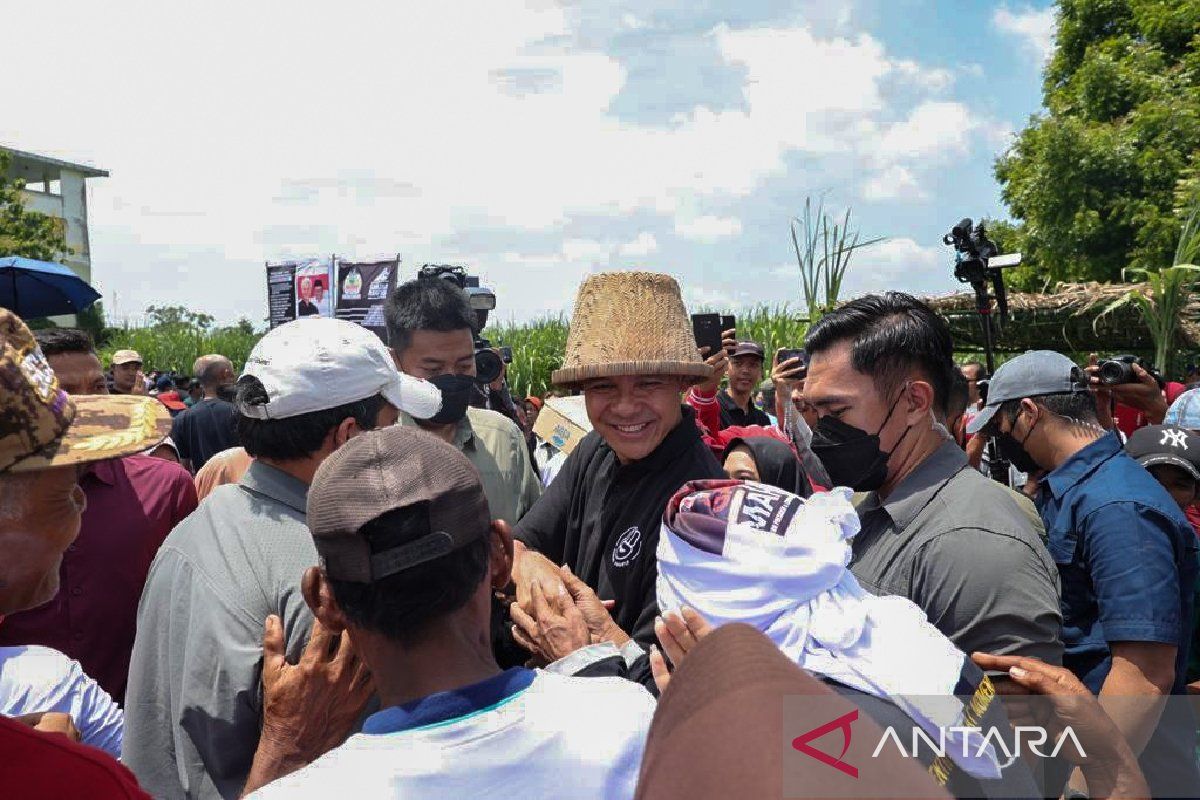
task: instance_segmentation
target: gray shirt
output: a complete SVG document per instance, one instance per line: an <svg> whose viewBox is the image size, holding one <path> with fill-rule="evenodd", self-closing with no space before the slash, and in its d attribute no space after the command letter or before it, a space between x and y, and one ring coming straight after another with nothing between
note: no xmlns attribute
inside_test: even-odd
<svg viewBox="0 0 1200 800"><path fill-rule="evenodd" d="M267 464L255 461L238 484L217 487L166 539L154 561L141 599L126 700L123 758L148 793L157 798L236 798L242 789L258 743L261 720L262 635L267 615L274 613L282 617L289 660L297 660L310 633L312 618L298 587L304 570L317 564L317 554L305 522L307 485Z"/></svg>
<svg viewBox="0 0 1200 800"><path fill-rule="evenodd" d="M863 528L853 541L851 571L868 592L905 596L923 609L930 621L968 655L973 651L1034 656L1053 664L1062 664L1061 619L1057 570L1043 542L1043 530L1011 491L970 468L965 455L954 442L946 442L901 482L885 501L870 492L857 506Z"/></svg>

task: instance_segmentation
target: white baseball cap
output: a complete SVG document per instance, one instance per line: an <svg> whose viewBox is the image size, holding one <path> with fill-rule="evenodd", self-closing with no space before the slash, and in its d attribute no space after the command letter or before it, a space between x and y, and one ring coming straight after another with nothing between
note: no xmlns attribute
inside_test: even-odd
<svg viewBox="0 0 1200 800"><path fill-rule="evenodd" d="M287 323L271 330L258 342L247 359L243 375L257 378L266 390L269 402L253 405L238 403L238 414L257 419L281 419L332 408L380 394L395 407L423 420L434 416L441 407L441 393L432 383L400 373L396 368L389 350L375 334L357 324L332 318L311 317Z"/></svg>

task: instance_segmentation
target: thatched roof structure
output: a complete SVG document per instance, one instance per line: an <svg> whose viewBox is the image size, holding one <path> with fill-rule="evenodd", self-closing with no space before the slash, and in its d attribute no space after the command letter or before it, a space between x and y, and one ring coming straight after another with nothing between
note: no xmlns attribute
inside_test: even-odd
<svg viewBox="0 0 1200 800"><path fill-rule="evenodd" d="M1108 314L1102 314L1105 308L1133 288L1145 288L1145 284L1103 284L1092 283L1059 283L1051 294L1009 293L1009 322L995 339L996 350L1003 352L1022 352L1028 349L1055 349L1063 351L1084 352L1094 351L1105 355L1154 350L1154 344L1134 305L1128 305ZM930 306L948 320L958 350L983 349L983 336L979 318L975 311L975 293L969 292L926 299ZM1192 296L1182 318L1180 348L1200 349L1200 296Z"/></svg>

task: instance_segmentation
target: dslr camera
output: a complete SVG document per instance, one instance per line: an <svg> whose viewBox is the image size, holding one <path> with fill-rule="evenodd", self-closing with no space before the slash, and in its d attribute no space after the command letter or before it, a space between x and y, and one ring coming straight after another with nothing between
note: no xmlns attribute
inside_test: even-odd
<svg viewBox="0 0 1200 800"><path fill-rule="evenodd" d="M1151 364L1136 356L1127 354L1113 357L1099 362L1097 375L1101 385L1108 386L1135 383L1139 380L1133 368L1135 363L1152 375L1162 388L1163 381Z"/></svg>
<svg viewBox="0 0 1200 800"><path fill-rule="evenodd" d="M479 383L486 385L497 379L502 372L504 363L511 363L511 349L502 347L503 354L499 357L491 348L491 343L480 335L487 324L488 313L496 308L496 296L492 289L481 286L478 276L468 274L466 267L459 265L448 265L426 264L421 267L418 273L418 278L438 278L447 280L466 292L476 316L476 324L474 332L475 358L477 373L476 378Z"/></svg>

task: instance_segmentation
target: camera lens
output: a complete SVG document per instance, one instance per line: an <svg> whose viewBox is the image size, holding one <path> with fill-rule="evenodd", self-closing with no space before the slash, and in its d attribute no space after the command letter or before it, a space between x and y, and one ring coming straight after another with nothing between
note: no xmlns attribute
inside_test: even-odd
<svg viewBox="0 0 1200 800"><path fill-rule="evenodd" d="M475 355L476 369L477 373L476 378L479 383L488 384L500 377L503 369L503 364L500 357L490 349L481 349L476 351Z"/></svg>
<svg viewBox="0 0 1200 800"><path fill-rule="evenodd" d="M1134 381L1134 374L1131 364L1122 361L1110 360L1100 363L1098 373L1100 382L1104 385L1117 385Z"/></svg>

